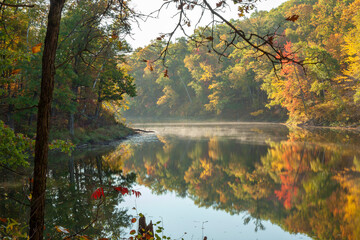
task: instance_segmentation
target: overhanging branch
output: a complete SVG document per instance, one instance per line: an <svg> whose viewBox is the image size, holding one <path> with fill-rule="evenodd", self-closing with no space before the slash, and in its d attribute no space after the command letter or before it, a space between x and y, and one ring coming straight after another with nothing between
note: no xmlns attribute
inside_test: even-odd
<svg viewBox="0 0 360 240"><path fill-rule="evenodd" d="M30 4L24 4L26 3L22 4L21 3L19 4L15 4L5 3L5 1L1 2L0 1L0 5L3 6L12 7L16 8L23 7L32 8L36 6L33 4L28 5Z"/></svg>

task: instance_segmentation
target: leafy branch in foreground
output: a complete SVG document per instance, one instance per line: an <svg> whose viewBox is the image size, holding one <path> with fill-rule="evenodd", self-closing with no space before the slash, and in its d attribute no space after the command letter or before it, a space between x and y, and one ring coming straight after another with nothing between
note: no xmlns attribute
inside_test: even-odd
<svg viewBox="0 0 360 240"><path fill-rule="evenodd" d="M248 32L244 29L238 26L233 22L228 20L224 17L224 13L229 7L229 1L223 0L216 3L211 3L207 0L166 0L159 9L151 13L150 16L159 16L160 12L166 9L173 8L177 10L174 16L178 19L176 25L170 33L163 34L156 39L165 41L165 46L161 51L159 56L155 59L150 61L150 63L161 59L165 67L167 67L165 61L166 57L169 53L169 47L174 37L176 32L181 31L185 34L190 41L194 42L196 46L207 46L209 51L213 51L218 54L220 59L228 56L227 52L229 48L246 49L252 50L254 57L266 57L272 64L275 72L281 69L283 64L290 63L294 63L302 66L313 62L306 60L296 59L292 53L285 54L283 45L279 43L278 38L282 37L278 31L279 27L274 29L263 35L251 32ZM242 17L254 10L256 5L259 0L254 0L242 1L234 0L232 1L238 8L238 16ZM215 29L220 24L224 24L229 27L229 36L226 40L215 34ZM186 27L190 27L195 20L197 26L205 21L208 21L202 29L195 34L191 35L187 34ZM299 17L299 15L292 15L290 16L284 16L284 22L287 21L295 22ZM194 20L192 14L195 14L197 11L202 13ZM210 20L205 20L205 14L210 14Z"/></svg>

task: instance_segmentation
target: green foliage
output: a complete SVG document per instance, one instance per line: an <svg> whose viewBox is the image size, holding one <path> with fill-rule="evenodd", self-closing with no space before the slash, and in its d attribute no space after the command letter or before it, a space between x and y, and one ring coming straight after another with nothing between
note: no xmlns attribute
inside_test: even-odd
<svg viewBox="0 0 360 240"><path fill-rule="evenodd" d="M20 133L15 133L10 127L6 125L0 119L0 163L12 168L15 168L19 166L29 166L28 160L29 156L33 153L35 145L35 140L31 139L28 137ZM48 146L50 150L57 149L70 155L76 146L69 141L55 140Z"/></svg>
<svg viewBox="0 0 360 240"><path fill-rule="evenodd" d="M9 239L13 239L24 238L22 239L28 238L27 232L28 228L15 220L11 218L3 219L5 218L0 218L0 235L4 240Z"/></svg>
<svg viewBox="0 0 360 240"><path fill-rule="evenodd" d="M165 235L164 236L165 228L159 225L163 225L161 221L156 221L158 222L152 223L153 232L148 229L141 229L144 233L141 234L134 229L133 229L128 233L132 236L128 239L140 239L159 240L163 239L172 240L170 239L172 238ZM144 218L144 214L140 213L138 215L139 218ZM138 219L134 218L130 221L134 224L137 220ZM184 239L182 238L181 238L182 240ZM184 235L186 234L185 232Z"/></svg>
<svg viewBox="0 0 360 240"><path fill-rule="evenodd" d="M30 149L33 149L35 142L22 134L15 134L14 131L0 120L0 163L10 167L27 166L29 164L27 160L30 154Z"/></svg>
<svg viewBox="0 0 360 240"><path fill-rule="evenodd" d="M77 145L86 144L98 144L124 138L129 135L135 132L130 128L129 128L122 124L118 124L114 125L110 125L105 127L99 127L95 129L91 130L79 127L80 128L75 129L75 133L72 137L67 130L58 131L53 131L51 134L52 143L57 142L57 148L61 150L62 152L69 153L68 151L73 149L74 145L72 144L79 144ZM71 142L68 140L71 139Z"/></svg>
<svg viewBox="0 0 360 240"><path fill-rule="evenodd" d="M74 151L75 147L75 146L71 141L67 140L66 141L62 140L54 140L49 144L49 148L50 150L57 149L71 156L71 153Z"/></svg>
<svg viewBox="0 0 360 240"><path fill-rule="evenodd" d="M113 124L115 120L114 112L102 108L102 104L111 101L112 105L121 106L125 95L135 96L136 92L132 77L128 75L128 70L123 66L125 53L129 51L129 46L121 36L130 29L127 20L123 21L112 11L107 11L105 2L83 1L75 1L71 0L66 3L61 24L56 60L55 86L52 107L52 127L63 130L68 129L72 133L77 126L88 128L95 122L99 124ZM41 70L42 42L45 35L47 3L40 1L35 1L36 8L15 8L3 6L0 18L0 56L0 103L3 114L0 119L4 121L17 132L21 132L33 137L36 129L35 123L40 90ZM103 17L108 20L105 25L102 21Z"/></svg>

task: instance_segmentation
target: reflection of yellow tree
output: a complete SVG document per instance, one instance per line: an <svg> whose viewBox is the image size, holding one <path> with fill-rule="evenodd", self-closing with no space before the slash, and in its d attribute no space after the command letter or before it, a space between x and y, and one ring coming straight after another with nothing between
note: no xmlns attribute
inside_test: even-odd
<svg viewBox="0 0 360 240"><path fill-rule="evenodd" d="M225 169L221 165L220 158L222 158L222 151L217 137L212 137L205 143L198 142L188 154L188 157L191 159L192 163L184 174L184 179L189 187L189 193L196 196L195 203L200 205L205 205L209 203L226 204L230 201L230 195L228 185L228 178L224 171Z"/></svg>
<svg viewBox="0 0 360 240"><path fill-rule="evenodd" d="M209 147L208 154L211 159L215 160L219 159L220 155L220 150L219 146L218 139L217 137L213 137L209 139L208 145Z"/></svg>
<svg viewBox="0 0 360 240"><path fill-rule="evenodd" d="M214 167L210 160L208 159L200 159L201 166L203 170L201 174L200 175L200 179L205 179L209 177L211 177Z"/></svg>
<svg viewBox="0 0 360 240"><path fill-rule="evenodd" d="M166 190L175 190L181 195L189 194L197 205L221 209L233 214L246 210L255 219L268 219L284 228L288 231L304 233L319 239L355 239L359 235L360 189L359 177L360 163L358 159L359 152L354 146L352 136L347 137L336 132L320 132L319 134L306 131L291 130L287 141L275 143L271 142L268 147L242 144L217 138L212 138L207 141L173 141L169 137L160 139L160 143L139 147L142 151L135 151L133 158L125 163L125 168L135 171L138 175L139 182L150 187L157 192L162 192ZM338 144L331 143L329 139L335 140Z"/></svg>
<svg viewBox="0 0 360 240"><path fill-rule="evenodd" d="M133 154L133 150L129 144L120 144L115 150L107 154L102 156L103 161L105 166L109 167L110 169L114 171L123 170L123 168L124 162L128 160Z"/></svg>
<svg viewBox="0 0 360 240"><path fill-rule="evenodd" d="M344 224L341 231L343 238L350 239L358 239L360 235L360 188L359 171L354 177L349 174L339 174L335 177L340 184L343 189L348 191L344 191L345 194L344 199L345 204L342 209L337 209L339 215L342 215Z"/></svg>

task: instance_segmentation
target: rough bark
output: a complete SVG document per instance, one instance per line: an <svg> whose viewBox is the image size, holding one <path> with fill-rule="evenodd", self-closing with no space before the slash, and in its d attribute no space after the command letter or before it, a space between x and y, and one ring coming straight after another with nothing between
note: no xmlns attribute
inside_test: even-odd
<svg viewBox="0 0 360 240"><path fill-rule="evenodd" d="M50 112L54 86L55 66L55 59L60 26L61 14L65 0L50 0L50 8L48 16L48 23L42 60L42 74L40 100L38 106L37 133L35 147L34 172L34 183L31 204L29 234L30 239L43 240L44 222L45 198L47 165L48 161L48 148L49 126Z"/></svg>
<svg viewBox="0 0 360 240"><path fill-rule="evenodd" d="M69 132L71 137L74 138L74 124L75 120L74 113L69 113L69 117L68 124Z"/></svg>

